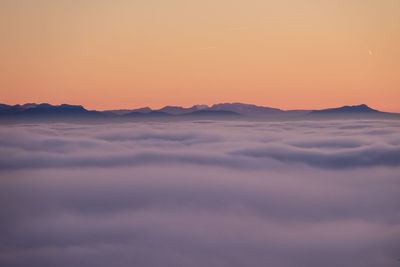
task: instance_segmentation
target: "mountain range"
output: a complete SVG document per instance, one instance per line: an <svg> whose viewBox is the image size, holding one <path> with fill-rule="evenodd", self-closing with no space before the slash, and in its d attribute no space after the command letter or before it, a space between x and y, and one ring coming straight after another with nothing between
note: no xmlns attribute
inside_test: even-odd
<svg viewBox="0 0 400 267"><path fill-rule="evenodd" d="M308 119L341 118L391 118L396 119L400 118L400 114L383 112L372 108L364 104L317 110L283 110L276 108L240 103L225 103L215 104L211 106L203 105L195 105L191 107L169 106L154 110L148 107L135 109L109 110L103 111L87 110L83 106L66 104L58 105L53 105L46 103L38 104L32 103L14 105L0 104L0 120L37 119L50 119L54 120L63 119L117 119L121 120L130 119L161 119L165 118L182 119L194 117L194 118L217 119L236 119L240 118L255 119Z"/></svg>

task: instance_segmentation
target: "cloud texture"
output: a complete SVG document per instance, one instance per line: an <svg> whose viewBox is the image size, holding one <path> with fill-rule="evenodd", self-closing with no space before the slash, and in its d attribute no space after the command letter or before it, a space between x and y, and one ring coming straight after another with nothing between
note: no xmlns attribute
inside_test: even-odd
<svg viewBox="0 0 400 267"><path fill-rule="evenodd" d="M400 215L398 207L400 203L400 123L395 121L259 122L195 122L99 124L95 125L57 124L4 125L0 127L0 211L0 266L249 266L289 266L398 266L400 255Z"/></svg>

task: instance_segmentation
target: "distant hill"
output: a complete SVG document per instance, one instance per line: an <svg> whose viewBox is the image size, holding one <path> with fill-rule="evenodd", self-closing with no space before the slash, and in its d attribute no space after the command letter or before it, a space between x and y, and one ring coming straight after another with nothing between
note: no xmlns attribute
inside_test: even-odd
<svg viewBox="0 0 400 267"><path fill-rule="evenodd" d="M232 103L222 103L220 104L215 104L211 106L210 110L217 111L228 111L244 115L253 116L260 116L282 113L285 111L280 110L280 109L268 107L253 105L254 104Z"/></svg>
<svg viewBox="0 0 400 267"><path fill-rule="evenodd" d="M319 110L314 110L310 112L307 116L307 118L314 119L400 119L400 114L384 112L374 109L370 107L365 104L360 104L362 105L344 106L336 108L332 108Z"/></svg>
<svg viewBox="0 0 400 267"><path fill-rule="evenodd" d="M242 117L247 119L266 120L272 120L332 119L363 118L377 118L400 119L400 114L383 112L372 108L364 104L317 110L289 110L287 111L275 108L239 103L221 103L210 106L204 105L196 105L191 107L167 106L157 110L153 110L149 107L134 109L99 111L90 111L79 105L73 105L65 104L59 105L29 103L21 105L14 105L0 104L0 119L4 121L27 120L37 119L38 120L48 120L55 121L63 119L74 120L78 119L123 120L167 119L182 120L191 118L212 119L239 119Z"/></svg>
<svg viewBox="0 0 400 267"><path fill-rule="evenodd" d="M210 108L206 105L194 105L194 106L187 108L182 107L178 106L166 106L158 110L167 113L171 115L181 115L190 113L202 110L206 110Z"/></svg>
<svg viewBox="0 0 400 267"><path fill-rule="evenodd" d="M147 107L142 107L144 108L130 109L132 110L128 109L108 110L102 112L106 114L117 115L123 115L134 112L146 113L150 113L152 110L151 108Z"/></svg>
<svg viewBox="0 0 400 267"><path fill-rule="evenodd" d="M184 114L184 115L189 116L237 116L244 115L235 112L222 110L213 110L208 109L204 110L199 110Z"/></svg>
<svg viewBox="0 0 400 267"><path fill-rule="evenodd" d="M333 114L352 113L380 113L380 111L373 109L368 106L364 104L360 104L362 105L344 106L336 108L332 108L319 110L314 110L310 113L317 114Z"/></svg>
<svg viewBox="0 0 400 267"><path fill-rule="evenodd" d="M8 115L17 114L30 108L34 108L38 106L38 104L32 103L26 103L28 104L18 105L14 105L0 104L0 115Z"/></svg>
<svg viewBox="0 0 400 267"><path fill-rule="evenodd" d="M123 115L123 117L167 117L171 115L166 113L165 112L159 111L158 110L154 111L152 110L148 112L144 112L139 110L140 111L133 111Z"/></svg>
<svg viewBox="0 0 400 267"><path fill-rule="evenodd" d="M94 117L101 117L103 114L97 111L90 111L79 105L70 105L66 104L56 105L52 105L47 103L35 104L31 104L17 105L10 105L0 104L0 117L26 118L64 118L68 117L71 118Z"/></svg>

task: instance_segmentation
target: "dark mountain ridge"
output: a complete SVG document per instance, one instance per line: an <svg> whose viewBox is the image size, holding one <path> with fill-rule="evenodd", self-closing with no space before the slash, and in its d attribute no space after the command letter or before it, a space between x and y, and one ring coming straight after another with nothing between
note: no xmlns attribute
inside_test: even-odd
<svg viewBox="0 0 400 267"><path fill-rule="evenodd" d="M345 113L377 113L382 112L371 108L365 104L359 104L361 105L345 106L344 106L336 108L331 108L319 110L314 110L310 113L317 114L322 114Z"/></svg>
<svg viewBox="0 0 400 267"><path fill-rule="evenodd" d="M88 110L82 106L65 104L57 105L53 105L46 103L37 104L33 103L19 105L14 105L0 104L0 118L11 121L17 119L49 119L57 120L58 118L67 119L87 119L87 118L124 120L125 119L165 119L163 118L183 119L192 117L197 118L202 118L216 119L220 118L227 119L231 118L233 119L242 117L256 119L318 119L347 118L399 118L400 114L383 112L374 109L364 104L317 110L286 110L250 104L236 103L221 103L210 106L204 105L196 105L187 108L178 106L168 106L154 110L148 107L134 109L98 111Z"/></svg>
<svg viewBox="0 0 400 267"><path fill-rule="evenodd" d="M58 117L79 116L100 116L104 113L97 111L90 111L79 105L68 105L70 104L53 105L46 103L37 104L33 103L21 105L12 105L0 104L0 116L30 117L45 117L54 116Z"/></svg>
<svg viewBox="0 0 400 267"><path fill-rule="evenodd" d="M217 111L228 111L237 113L250 116L258 116L262 115L275 114L285 112L281 110L276 108L267 107L254 105L255 104L247 104L239 103L235 102L237 103L225 103L215 104L210 107L210 110Z"/></svg>

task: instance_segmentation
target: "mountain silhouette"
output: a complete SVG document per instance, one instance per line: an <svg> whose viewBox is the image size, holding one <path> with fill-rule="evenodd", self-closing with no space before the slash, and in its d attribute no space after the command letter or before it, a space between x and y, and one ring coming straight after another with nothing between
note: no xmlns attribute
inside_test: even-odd
<svg viewBox="0 0 400 267"><path fill-rule="evenodd" d="M170 116L170 114L157 110L153 110L146 112L140 111L140 110L138 111L133 111L123 115L123 117L163 117Z"/></svg>
<svg viewBox="0 0 400 267"><path fill-rule="evenodd" d="M18 105L12 105L0 104L0 116L7 116L27 118L52 118L50 117L60 118L71 117L69 118L96 117L100 117L106 115L101 112L97 111L92 111L86 110L83 106L77 105L62 104L60 105L53 105L46 103L37 104L29 103L30 104Z"/></svg>
<svg viewBox="0 0 400 267"><path fill-rule="evenodd" d="M372 108L365 104L317 110L283 110L274 108L241 103L225 103L215 104L211 106L203 105L195 105L191 107L167 106L157 110L153 110L149 107L133 109L99 111L87 110L83 106L66 104L56 105L45 103L38 104L34 103L29 103L21 105L14 105L0 104L0 119L10 121L25 119L50 119L53 121L60 119L114 119L118 120L141 119L186 119L190 118L213 119L235 119L246 118L274 120L291 119L336 119L359 118L387 118L400 119L400 114L383 112Z"/></svg>
<svg viewBox="0 0 400 267"><path fill-rule="evenodd" d="M365 104L360 104L362 105L344 106L337 108L333 108L318 110L313 110L312 113L317 114L325 114L344 113L377 113L381 111L376 110L371 108Z"/></svg>
<svg viewBox="0 0 400 267"><path fill-rule="evenodd" d="M206 105L194 105L194 106L187 108L182 107L178 106L166 106L158 110L172 115L179 115L186 114L202 110L206 110L210 108Z"/></svg>
<svg viewBox="0 0 400 267"><path fill-rule="evenodd" d="M184 114L182 115L191 116L237 116L244 115L232 111L220 110L216 110L207 109L203 110L199 110Z"/></svg>
<svg viewBox="0 0 400 267"><path fill-rule="evenodd" d="M211 106L210 110L217 111L228 111L244 115L253 116L265 115L276 114L284 112L282 110L275 108L260 106L255 105L251 104L237 103L221 103L219 104L215 104Z"/></svg>

